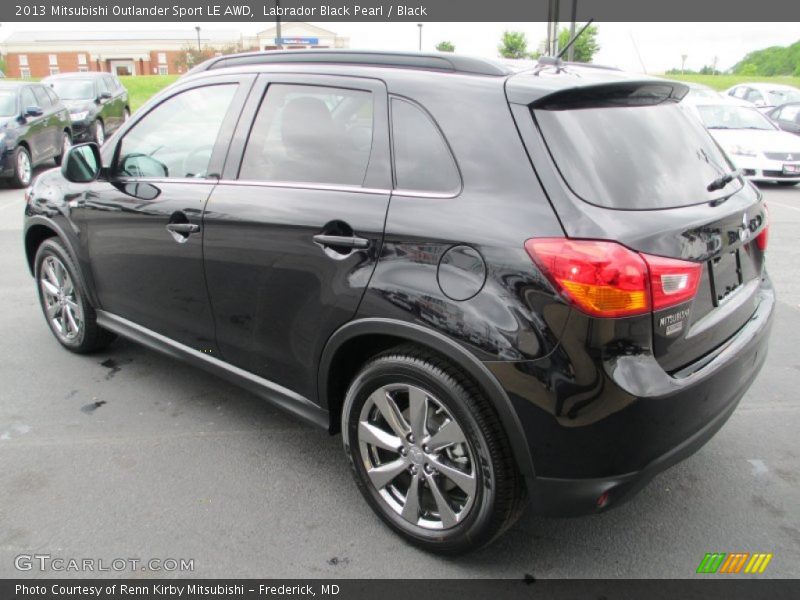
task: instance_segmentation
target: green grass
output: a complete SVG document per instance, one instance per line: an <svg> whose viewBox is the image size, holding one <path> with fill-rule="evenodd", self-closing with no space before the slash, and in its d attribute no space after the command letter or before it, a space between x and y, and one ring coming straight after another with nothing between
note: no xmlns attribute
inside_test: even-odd
<svg viewBox="0 0 800 600"><path fill-rule="evenodd" d="M709 86L718 91L722 91L740 83L757 82L776 83L789 85L800 88L800 77L784 76L769 77L761 76L719 75L673 75L661 75L668 79L701 84Z"/></svg>
<svg viewBox="0 0 800 600"><path fill-rule="evenodd" d="M131 108L131 112L135 111L151 97L164 88L178 79L179 75L143 75L139 76L124 76L119 78L129 93L129 101Z"/></svg>

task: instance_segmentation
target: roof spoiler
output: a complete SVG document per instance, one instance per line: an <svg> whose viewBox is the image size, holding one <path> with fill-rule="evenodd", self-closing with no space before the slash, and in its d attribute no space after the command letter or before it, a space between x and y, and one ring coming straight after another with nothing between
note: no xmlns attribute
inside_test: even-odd
<svg viewBox="0 0 800 600"><path fill-rule="evenodd" d="M650 80L648 81L629 81L613 82L569 88L554 92L538 99L531 104L531 108L543 110L569 110L624 106L650 106L666 103L678 103L689 91L689 87L681 83L670 81Z"/></svg>

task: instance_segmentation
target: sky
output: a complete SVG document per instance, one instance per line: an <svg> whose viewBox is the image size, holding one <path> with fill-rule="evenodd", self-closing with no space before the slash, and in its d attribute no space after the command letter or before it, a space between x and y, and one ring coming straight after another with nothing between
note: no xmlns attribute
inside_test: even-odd
<svg viewBox="0 0 800 600"><path fill-rule="evenodd" d="M681 65L681 55L687 55L686 68L696 70L717 60L717 67L722 70L730 68L748 52L770 46L790 44L800 40L800 27L798 23L623 23L601 22L598 26L599 51L594 61L636 72L660 73ZM444 40L452 41L460 53L490 57L497 56L497 46L504 30L524 31L529 41L529 49L535 49L546 36L546 23L425 23L423 27L423 50L433 50L437 43ZM350 48L360 49L416 50L418 45L418 29L416 23L319 23L315 24L350 37ZM193 36L195 23L185 21L165 23L103 23L106 30L154 29L177 29L185 27ZM274 23L249 21L240 23L196 23L204 29L238 30L247 36L269 27ZM23 30L56 30L65 28L65 23L0 23L0 42L13 32ZM70 23L69 28L75 30L96 28L98 23Z"/></svg>

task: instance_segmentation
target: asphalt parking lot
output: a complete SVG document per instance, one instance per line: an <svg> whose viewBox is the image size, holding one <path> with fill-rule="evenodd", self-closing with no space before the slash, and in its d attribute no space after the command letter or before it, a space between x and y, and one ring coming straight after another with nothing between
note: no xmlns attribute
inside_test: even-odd
<svg viewBox="0 0 800 600"><path fill-rule="evenodd" d="M763 187L772 216L768 262L780 298L768 361L729 423L698 454L659 476L630 503L602 515L576 519L546 519L527 514L494 546L466 557L444 560L409 547L382 525L357 493L338 439L301 423L227 383L129 342L117 341L106 353L79 357L63 350L52 337L39 311L34 284L25 264L21 238L23 192L0 187L0 464L0 577L64 575L58 572L16 571L13 560L20 554L43 554L70 559L194 559L194 572L110 572L103 576L288 577L550 577L691 577L706 552L770 552L775 555L763 577L797 577L800 573L800 444L800 350L800 188Z"/></svg>

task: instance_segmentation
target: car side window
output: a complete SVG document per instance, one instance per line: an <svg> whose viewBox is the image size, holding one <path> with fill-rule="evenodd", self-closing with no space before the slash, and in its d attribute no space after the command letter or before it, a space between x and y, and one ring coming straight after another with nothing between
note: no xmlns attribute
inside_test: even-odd
<svg viewBox="0 0 800 600"><path fill-rule="evenodd" d="M105 76L97 78L96 80L98 92L100 94L107 92L112 92L108 87L107 82Z"/></svg>
<svg viewBox="0 0 800 600"><path fill-rule="evenodd" d="M36 100L36 104L40 107L44 109L50 108L52 104L49 96L46 92L44 88L40 86L34 86L32 89Z"/></svg>
<svg viewBox="0 0 800 600"><path fill-rule="evenodd" d="M738 98L743 99L746 95L748 92L749 88L743 86L739 86L732 91L731 95Z"/></svg>
<svg viewBox="0 0 800 600"><path fill-rule="evenodd" d="M114 80L112 76L110 76L106 75L102 78L105 84L108 91L112 93L116 91L116 86L114 82Z"/></svg>
<svg viewBox="0 0 800 600"><path fill-rule="evenodd" d="M60 101L58 97L53 90L53 89L49 87L45 87L44 89L48 96L49 96L50 100L53 105L57 105Z"/></svg>
<svg viewBox="0 0 800 600"><path fill-rule="evenodd" d="M408 101L394 98L391 103L391 112L395 183L396 188L404 190L425 192L446 193L456 192L460 187L460 176L454 159L441 132L431 118L422 108Z"/></svg>
<svg viewBox="0 0 800 600"><path fill-rule="evenodd" d="M758 101L763 101L763 96L759 91L754 89L750 89L746 95L745 100L749 101L754 103Z"/></svg>
<svg viewBox="0 0 800 600"><path fill-rule="evenodd" d="M361 186L365 178L372 148L373 128L373 94L367 91L307 85L272 84L268 88L252 126L239 173L239 179L270 182L297 182Z"/></svg>
<svg viewBox="0 0 800 600"><path fill-rule="evenodd" d="M219 84L190 89L179 93L167 99L145 115L128 131L119 143L113 173L119 177L179 178L205 177L220 129L237 89L238 84Z"/></svg>
<svg viewBox="0 0 800 600"><path fill-rule="evenodd" d="M28 108L33 106L37 106L37 101L33 93L29 87L27 87L22 90L21 95L21 102L22 106L21 108L24 113Z"/></svg>

